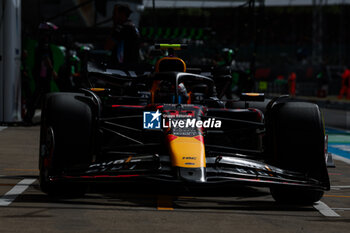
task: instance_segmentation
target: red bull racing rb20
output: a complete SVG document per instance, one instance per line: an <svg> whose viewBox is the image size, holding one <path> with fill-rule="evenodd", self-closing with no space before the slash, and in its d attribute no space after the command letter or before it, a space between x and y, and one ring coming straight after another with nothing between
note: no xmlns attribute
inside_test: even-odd
<svg viewBox="0 0 350 233"><path fill-rule="evenodd" d="M91 69L88 74L91 86L74 93L52 93L47 96L43 105L42 114L39 163L40 173L40 186L42 191L51 195L84 192L83 186L90 182L107 181L113 183L133 181L142 182L164 182L191 186L230 185L269 186L275 201L307 204L311 204L321 199L324 191L331 189L326 164L327 155L324 126L321 113L317 105L303 102L294 102L285 96L277 97L267 101L261 93L243 93L239 99L227 108L216 92L215 77L191 73L187 71L185 62L174 56L161 58L156 65L155 72L131 77L118 75L105 70ZM159 45L167 49L181 49L179 45Z"/></svg>

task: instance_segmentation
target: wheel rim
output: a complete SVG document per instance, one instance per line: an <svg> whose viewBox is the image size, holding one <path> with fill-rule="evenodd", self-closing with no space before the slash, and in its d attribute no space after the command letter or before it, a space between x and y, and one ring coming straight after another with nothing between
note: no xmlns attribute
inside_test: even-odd
<svg viewBox="0 0 350 233"><path fill-rule="evenodd" d="M45 180L43 181L49 181L50 169L52 166L52 162L53 154L55 146L55 141L54 132L52 127L48 127L45 134L45 139L44 143L41 147L41 154L43 163L41 169L41 178Z"/></svg>

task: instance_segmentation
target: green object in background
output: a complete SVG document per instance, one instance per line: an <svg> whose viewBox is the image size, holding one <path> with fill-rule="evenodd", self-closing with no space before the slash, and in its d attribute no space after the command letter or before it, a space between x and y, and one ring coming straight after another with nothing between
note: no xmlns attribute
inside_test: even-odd
<svg viewBox="0 0 350 233"><path fill-rule="evenodd" d="M146 36L147 32L147 28L142 28L141 30L141 34L144 38Z"/></svg>
<svg viewBox="0 0 350 233"><path fill-rule="evenodd" d="M150 29L149 27L148 37L149 39L152 38L152 37L154 33L154 29L152 26Z"/></svg>
<svg viewBox="0 0 350 233"><path fill-rule="evenodd" d="M170 37L173 39L177 38L179 34L179 28L175 28L172 36Z"/></svg>
<svg viewBox="0 0 350 233"><path fill-rule="evenodd" d="M183 27L182 32L180 36L181 39L182 37L182 39L186 37L187 33L187 29L185 27L184 29Z"/></svg>
<svg viewBox="0 0 350 233"><path fill-rule="evenodd" d="M203 33L203 29L199 28L201 29L198 29L198 33L195 39L198 40L202 39Z"/></svg>
<svg viewBox="0 0 350 233"><path fill-rule="evenodd" d="M233 72L232 75L232 84L237 85L239 80L239 73L237 72Z"/></svg>
<svg viewBox="0 0 350 233"><path fill-rule="evenodd" d="M35 50L38 43L36 40L28 39L24 42L24 50L28 51L27 52L27 57L25 61L28 68L33 69L35 62Z"/></svg>
<svg viewBox="0 0 350 233"><path fill-rule="evenodd" d="M232 75L232 81L231 90L234 90L237 85L238 85L239 79L239 73L235 72L233 72Z"/></svg>
<svg viewBox="0 0 350 233"><path fill-rule="evenodd" d="M268 83L265 81L260 81L259 84L259 90L262 91L267 91L268 87Z"/></svg>
<svg viewBox="0 0 350 233"><path fill-rule="evenodd" d="M350 144L350 133L349 131L334 129L330 128L326 128L326 135L328 135L328 142L331 143L337 143L346 144Z"/></svg>
<svg viewBox="0 0 350 233"><path fill-rule="evenodd" d="M170 35L171 33L171 28L167 28L165 32L165 35L163 36L166 40Z"/></svg>
<svg viewBox="0 0 350 233"><path fill-rule="evenodd" d="M64 64L65 60L65 47L61 46L53 45L55 44L50 44L50 48L52 52L53 60L53 68L56 73L58 73L59 70L62 65ZM55 81L52 78L51 83L51 92L59 92L59 89Z"/></svg>
<svg viewBox="0 0 350 233"><path fill-rule="evenodd" d="M158 28L156 36L156 38L161 38L162 32L162 28Z"/></svg>
<svg viewBox="0 0 350 233"><path fill-rule="evenodd" d="M35 58L36 48L38 44L37 40L30 39L26 39L24 42L23 49L27 51L27 57L24 61L26 64L26 68L28 72L29 81L30 89L32 93L30 94L33 94L35 89L35 80L33 75L33 71L35 64ZM64 63L65 61L65 47L52 44L50 44L50 48L52 52L53 60L53 69L57 74L59 70ZM51 92L59 92L59 88L54 80L51 80ZM79 70L80 66L78 66Z"/></svg>
<svg viewBox="0 0 350 233"><path fill-rule="evenodd" d="M195 36L196 30L193 28L192 28L188 37L190 39L191 39Z"/></svg>
<svg viewBox="0 0 350 233"><path fill-rule="evenodd" d="M287 80L283 79L276 79L274 82L278 85L283 85L287 84Z"/></svg>
<svg viewBox="0 0 350 233"><path fill-rule="evenodd" d="M52 52L53 60L53 68L55 72L58 72L59 68L64 64L65 60L65 47L61 46L53 45L55 44L50 44L50 48Z"/></svg>
<svg viewBox="0 0 350 233"><path fill-rule="evenodd" d="M336 134L329 134L328 137L328 142L331 143L346 143L350 144L350 135Z"/></svg>
<svg viewBox="0 0 350 233"><path fill-rule="evenodd" d="M72 70L72 74L79 73L81 72L81 62L80 58L76 55L74 55L76 54L72 55L70 59L71 61L74 65L73 64L74 68L74 73Z"/></svg>
<svg viewBox="0 0 350 233"><path fill-rule="evenodd" d="M225 61L223 60L219 61L217 63L218 66L224 66L225 65Z"/></svg>

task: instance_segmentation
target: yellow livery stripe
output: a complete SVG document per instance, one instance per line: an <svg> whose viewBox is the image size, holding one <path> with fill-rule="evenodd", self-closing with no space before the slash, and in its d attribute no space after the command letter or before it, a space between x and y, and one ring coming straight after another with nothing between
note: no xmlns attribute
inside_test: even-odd
<svg viewBox="0 0 350 233"><path fill-rule="evenodd" d="M172 160L172 166L188 168L197 168L206 167L205 156L205 149L203 141L202 136L192 137L175 137L172 135L168 135L169 147L170 153Z"/></svg>

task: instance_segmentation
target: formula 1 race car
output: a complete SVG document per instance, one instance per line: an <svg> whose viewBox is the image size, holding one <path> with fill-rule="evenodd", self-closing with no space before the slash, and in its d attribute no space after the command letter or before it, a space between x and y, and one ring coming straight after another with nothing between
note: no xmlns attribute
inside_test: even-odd
<svg viewBox="0 0 350 233"><path fill-rule="evenodd" d="M257 93L243 93L232 108L225 108L224 102L217 98L215 78L187 72L185 62L172 54L175 49L182 49L182 45L157 45L162 49L168 49L170 56L160 58L155 67L155 71L149 74L123 76L120 71L89 69L89 81L91 87L81 89L80 93L52 93L47 95L42 109L39 164L40 172L40 186L43 192L53 195L75 193L84 194L86 183L104 181L171 182L187 186L198 186L212 184L244 184L270 187L272 195L276 201L306 204L311 204L321 199L324 191L331 189L326 165L325 132L321 112L316 104L290 101L286 96L276 97L269 101L264 100L264 95Z"/></svg>

